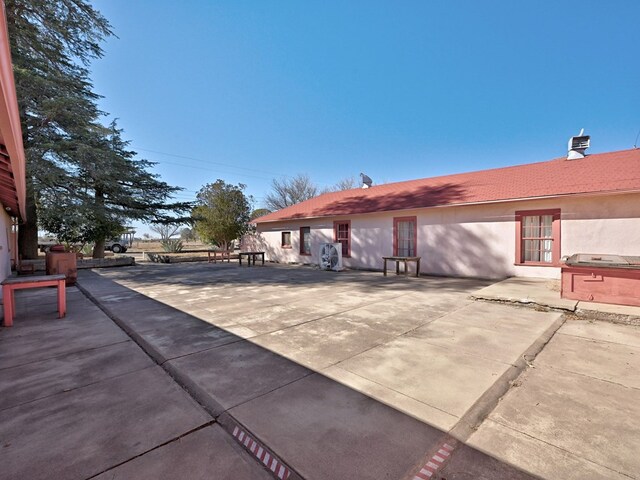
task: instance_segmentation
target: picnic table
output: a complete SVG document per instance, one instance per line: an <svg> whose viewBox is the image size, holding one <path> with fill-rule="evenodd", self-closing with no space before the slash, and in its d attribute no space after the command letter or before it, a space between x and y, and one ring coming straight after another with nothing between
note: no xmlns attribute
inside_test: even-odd
<svg viewBox="0 0 640 480"><path fill-rule="evenodd" d="M420 269L420 265L421 257L394 256L390 256L386 257L382 257L384 262L384 271L383 269L384 276L387 276L387 261L396 262L396 274L399 275L400 273L400 263L404 263L404 274L408 276L408 262L416 262L416 277L419 277Z"/></svg>
<svg viewBox="0 0 640 480"><path fill-rule="evenodd" d="M260 256L262 265L264 265L265 261L264 258L265 252L263 251L252 251L248 252L240 252L238 253L239 257L239 265L242 265L242 257L246 255L247 259L248 266L251 266L251 262L253 261L253 265L255 265L256 259L256 257Z"/></svg>
<svg viewBox="0 0 640 480"><path fill-rule="evenodd" d="M230 258L233 251L229 250L207 250L208 258L208 263L217 263L219 257L222 263L226 259L229 264L230 262Z"/></svg>

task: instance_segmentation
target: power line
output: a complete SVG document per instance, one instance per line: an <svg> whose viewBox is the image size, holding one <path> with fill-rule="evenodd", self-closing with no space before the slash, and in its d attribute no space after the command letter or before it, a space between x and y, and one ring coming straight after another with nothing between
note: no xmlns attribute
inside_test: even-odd
<svg viewBox="0 0 640 480"><path fill-rule="evenodd" d="M180 163L174 162L162 161L157 163L172 165L189 168L196 169L209 172L215 172L222 173L244 177L256 178L265 180L269 180L269 177L255 175L243 174L245 173L232 172L221 170L207 168L191 165Z"/></svg>
<svg viewBox="0 0 640 480"><path fill-rule="evenodd" d="M222 162L213 161L200 159L200 158L176 154L141 148L138 148L138 150L172 157L185 159L199 162L204 163L208 165L212 164L217 165L234 168L234 169L247 170L247 171L265 173L265 174L283 177L290 177L290 175L263 170L252 168L239 166ZM184 164L180 164L178 165L185 166Z"/></svg>

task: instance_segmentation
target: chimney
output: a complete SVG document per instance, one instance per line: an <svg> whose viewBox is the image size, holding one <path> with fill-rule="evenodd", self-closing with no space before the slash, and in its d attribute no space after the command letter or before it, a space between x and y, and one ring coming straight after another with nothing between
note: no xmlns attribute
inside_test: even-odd
<svg viewBox="0 0 640 480"><path fill-rule="evenodd" d="M360 174L362 181L362 188L364 189L369 188L371 187L373 182L372 181L370 177L363 173L360 173Z"/></svg>
<svg viewBox="0 0 640 480"><path fill-rule="evenodd" d="M579 135L571 137L568 143L568 152L567 159L571 160L583 158L585 157L585 151L590 145L590 136L584 135L584 129L581 129Z"/></svg>

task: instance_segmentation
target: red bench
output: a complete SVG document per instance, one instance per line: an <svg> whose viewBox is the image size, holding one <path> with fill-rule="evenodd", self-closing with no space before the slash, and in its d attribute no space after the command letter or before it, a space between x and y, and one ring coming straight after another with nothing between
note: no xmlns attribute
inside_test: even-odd
<svg viewBox="0 0 640 480"><path fill-rule="evenodd" d="M12 277L5 279L2 283L4 310L4 327L11 327L13 324L13 319L15 311L15 304L14 291L20 289L38 288L45 287L56 286L58 295L58 306L59 318L63 318L66 313L66 276L62 274L51 275L20 277Z"/></svg>

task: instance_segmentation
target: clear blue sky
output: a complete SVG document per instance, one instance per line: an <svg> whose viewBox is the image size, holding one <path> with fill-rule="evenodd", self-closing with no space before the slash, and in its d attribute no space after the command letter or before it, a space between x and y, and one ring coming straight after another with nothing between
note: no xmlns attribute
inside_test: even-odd
<svg viewBox="0 0 640 480"><path fill-rule="evenodd" d="M95 90L105 96L100 107L117 118L139 156L158 162L156 170L166 182L186 188L179 198L192 199L200 187L219 178L231 183L244 183L259 208L273 178L305 172L322 187L365 171L377 184L545 160L564 155L568 139L582 128L592 136L591 153L632 148L640 127L640 1L588 1L360 1L240 1L94 0L94 5L109 19L117 36L105 44L105 57L92 65Z"/></svg>

